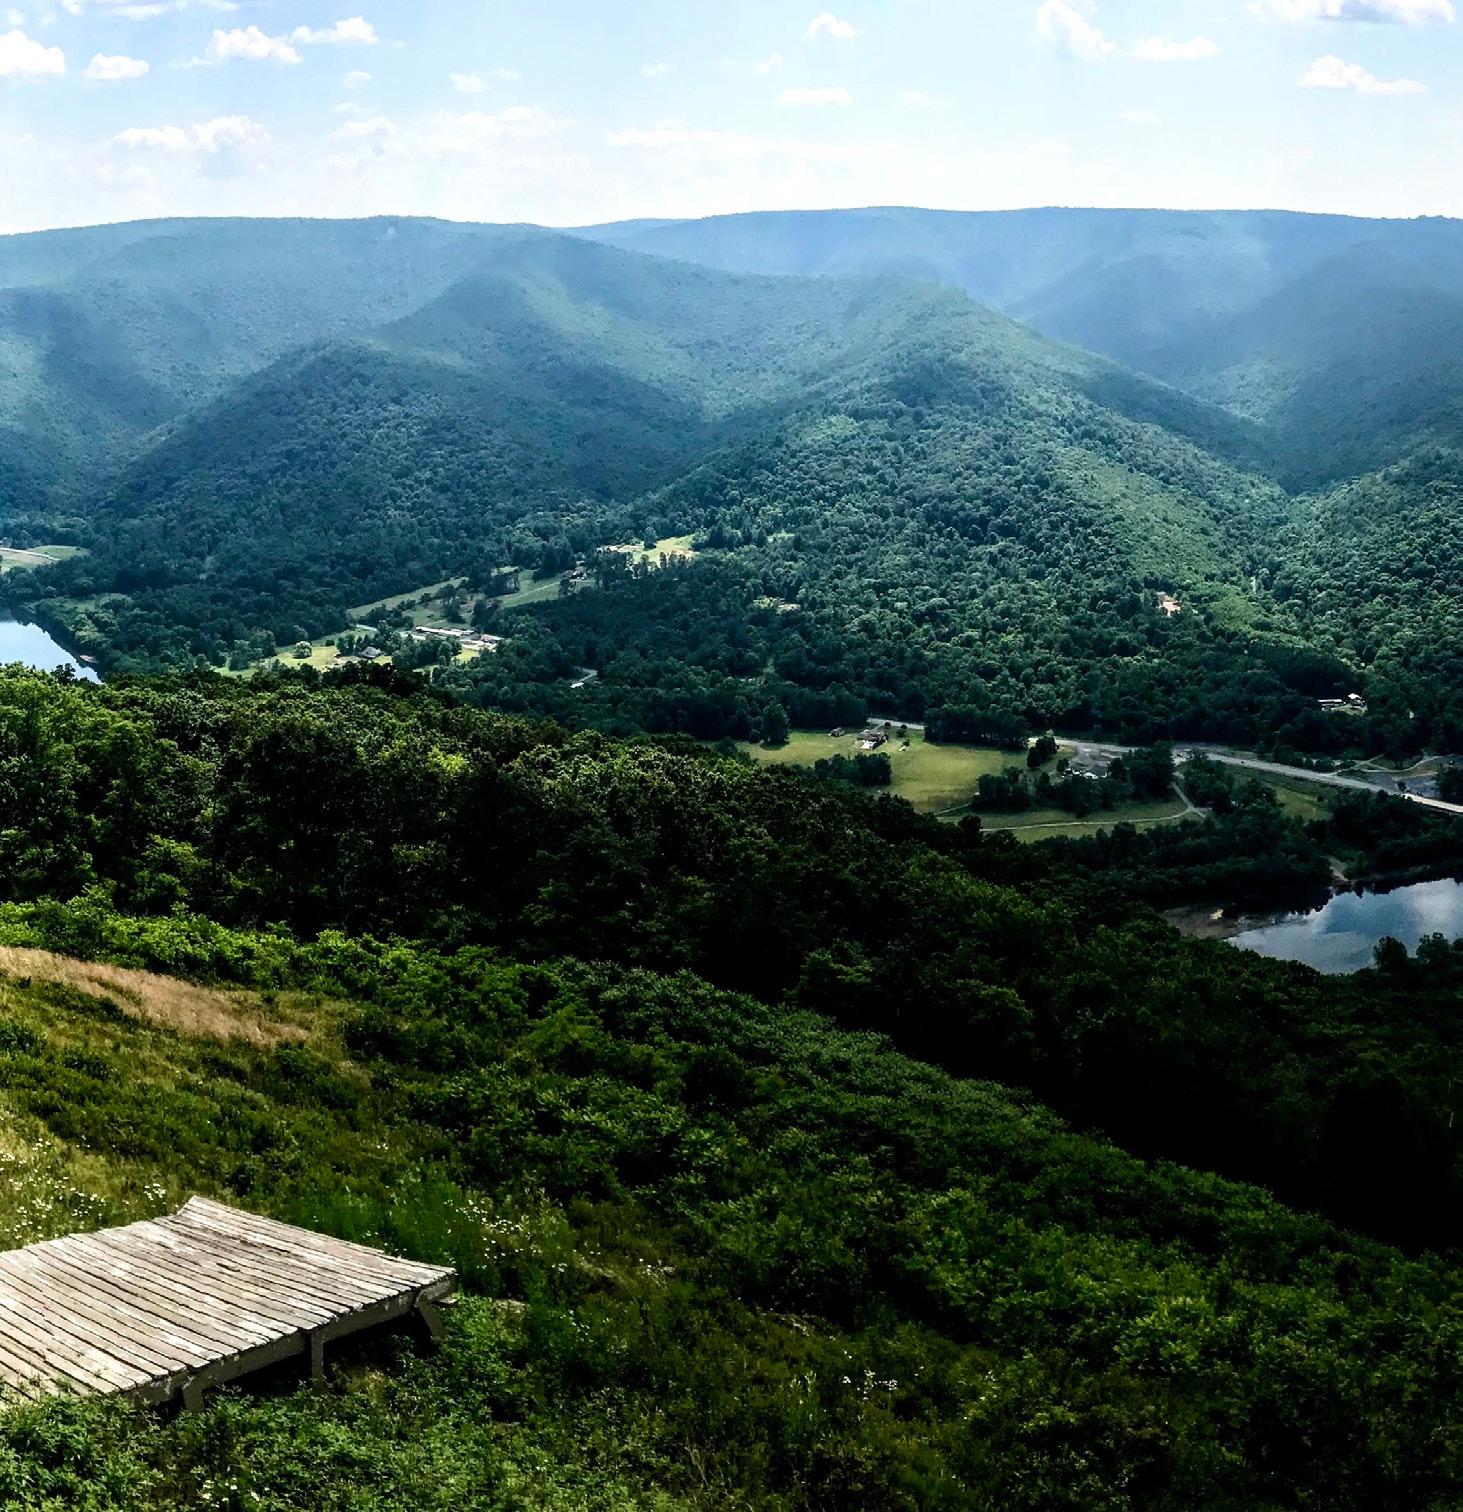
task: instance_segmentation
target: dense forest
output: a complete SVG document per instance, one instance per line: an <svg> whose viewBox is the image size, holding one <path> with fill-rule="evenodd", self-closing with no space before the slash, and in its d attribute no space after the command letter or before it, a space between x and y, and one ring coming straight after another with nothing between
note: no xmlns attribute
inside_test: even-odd
<svg viewBox="0 0 1463 1512"><path fill-rule="evenodd" d="M1462 951L1439 940L1337 979L1184 938L1087 869L817 775L761 770L678 739L619 739L457 706L413 676L364 666L341 674L86 685L20 671L0 677L0 879L0 1111L18 1143L0 1168L11 1242L157 1211L194 1189L460 1267L467 1291L440 1356L382 1343L341 1356L325 1391L234 1392L176 1423L115 1407L56 1404L0 1417L0 1487L12 1501L116 1507L214 1497L214 1506L617 1506L1444 1507L1456 1503L1463 1472L1443 1446L1457 1415L1455 1250L1463 1173L1454 1114ZM86 990L78 961L110 962L230 989L236 1012L284 1029L249 1040L170 1023L116 985Z"/></svg>
<svg viewBox="0 0 1463 1512"><path fill-rule="evenodd" d="M226 221L57 236L50 271L37 268L44 238L11 239L0 266L13 288L11 340L52 387L45 396L13 375L11 439L28 452L1 484L12 545L54 540L85 548L60 564L5 574L4 598L115 672L251 665L293 645L349 632L358 606L451 578L484 596L509 568L540 582L578 571L597 588L504 613L510 653L453 674L462 697L602 728L742 736L773 702L797 725L855 705L966 728L1085 731L1132 739L1209 738L1317 754L1457 748L1456 606L1463 595L1448 522L1456 489L1455 433L1375 440L1384 471L1313 494L1293 493L1303 435L1044 338L952 288L851 265L847 279L734 274L525 228L446 227L424 222L283 223L276 229ZM142 320L146 340L126 358L157 374L152 407L109 429L84 424L124 318ZM691 537L684 574L600 570L606 546ZM274 314L259 318L221 283L245 262ZM1317 698L1364 691L1368 714L1344 727L1318 713ZM340 258L346 276L329 298L306 277L309 249ZM31 427L38 403L90 446ZM164 300L155 261L163 244L180 274ZM1257 299L1269 284L1251 279L1230 294ZM579 667L599 674L588 689L569 689Z"/></svg>
<svg viewBox="0 0 1463 1512"><path fill-rule="evenodd" d="M196 1192L459 1269L464 1291L437 1353L390 1334L340 1350L322 1390L283 1374L177 1417L98 1402L0 1403L0 1505L29 1508L727 1508L1450 1510L1463 1502L1459 1367L1463 1168L1458 1079L1463 942L1382 943L1370 968L1335 977L1179 933L1159 910L1324 896L1335 880L1445 870L1461 857L1455 817L1359 790L1312 802L1185 747L1215 741L1306 764L1463 751L1463 424L1454 393L1463 250L1453 223L1053 211L973 218L893 210L548 231L421 221L173 221L0 239L0 616L37 620L105 679L0 668L0 1246L162 1213ZM897 795L917 754L990 763L943 822ZM1096 819L1168 804L1164 819L1052 827L1065 836L1027 847L1000 826L1015 813ZM1058 757L1061 737L1095 737L1102 768ZM809 769L757 762L817 747Z"/></svg>

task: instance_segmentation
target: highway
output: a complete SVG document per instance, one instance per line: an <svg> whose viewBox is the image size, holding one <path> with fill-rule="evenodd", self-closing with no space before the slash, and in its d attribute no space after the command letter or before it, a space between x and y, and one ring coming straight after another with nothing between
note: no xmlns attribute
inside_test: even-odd
<svg viewBox="0 0 1463 1512"><path fill-rule="evenodd" d="M1202 755L1216 762L1268 775L1277 776L1338 788L1395 797L1455 816L1463 816L1463 805L1407 792L1391 791L1359 778L1301 768L1262 759L1251 754L1205 744L1175 746L1175 760L1179 765L1194 755ZM1096 742L1076 741L1071 743L1078 754L1110 759L1131 751L1134 747Z"/></svg>

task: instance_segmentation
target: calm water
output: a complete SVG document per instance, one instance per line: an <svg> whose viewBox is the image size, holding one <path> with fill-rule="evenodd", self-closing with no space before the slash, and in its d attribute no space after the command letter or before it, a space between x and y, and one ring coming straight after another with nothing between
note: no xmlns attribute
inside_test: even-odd
<svg viewBox="0 0 1463 1512"><path fill-rule="evenodd" d="M1443 879L1399 887L1387 892L1340 892L1322 907L1309 913L1291 914L1276 921L1233 936L1228 943L1271 957L1299 961L1327 973L1348 973L1372 965L1374 946L1389 935L1414 950L1422 937L1438 932L1451 939L1463 938L1463 881Z"/></svg>
<svg viewBox="0 0 1463 1512"><path fill-rule="evenodd" d="M18 662L43 670L69 666L79 678L95 682L100 680L95 672L79 662L38 625L11 620L0 620L0 665Z"/></svg>

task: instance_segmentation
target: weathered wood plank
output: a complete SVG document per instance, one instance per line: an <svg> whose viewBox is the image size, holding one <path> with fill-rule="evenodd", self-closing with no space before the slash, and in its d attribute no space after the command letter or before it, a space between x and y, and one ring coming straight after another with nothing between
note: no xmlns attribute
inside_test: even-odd
<svg viewBox="0 0 1463 1512"><path fill-rule="evenodd" d="M359 1261L371 1266L383 1268L394 1276L411 1276L425 1282L451 1274L451 1268L402 1258L368 1246L270 1219L202 1197L195 1196L165 1222L184 1223L197 1216L209 1216L222 1223L260 1232L278 1242L286 1238L313 1250Z"/></svg>
<svg viewBox="0 0 1463 1512"><path fill-rule="evenodd" d="M248 1336L223 1324L182 1319L173 1297L154 1295L148 1287L137 1284L135 1277L117 1277L93 1261L89 1268L86 1260L78 1260L48 1248L44 1262L71 1277L74 1285L83 1285L152 1319L154 1328L195 1349L206 1359L215 1357L220 1349L240 1348Z"/></svg>
<svg viewBox="0 0 1463 1512"><path fill-rule="evenodd" d="M304 1266L288 1256L244 1244L218 1230L201 1229L182 1240L172 1235L160 1242L163 1247L173 1246L198 1257L221 1274L237 1275L253 1285L315 1303L323 1301L327 1307L355 1304L381 1294L383 1290L397 1290L400 1284L389 1287L379 1283L369 1284Z"/></svg>
<svg viewBox="0 0 1463 1512"><path fill-rule="evenodd" d="M107 1245L62 1252L69 1263L79 1270L91 1273L124 1296L135 1295L147 1299L152 1309L164 1316L175 1318L185 1330L213 1339L215 1347L237 1348L260 1342L269 1336L270 1328L257 1324L236 1310L219 1313L201 1311L192 1291L172 1278L156 1275L134 1263L126 1253L118 1255Z"/></svg>
<svg viewBox="0 0 1463 1512"><path fill-rule="evenodd" d="M133 1244L138 1264L149 1272L186 1275L189 1288L201 1298L224 1297L234 1306L248 1307L260 1316L297 1326L315 1312L327 1316L332 1309L331 1303L291 1293L284 1286L272 1285L257 1267L241 1261L222 1248L192 1243L182 1244L171 1238L156 1244L141 1236L129 1236L127 1243Z"/></svg>
<svg viewBox="0 0 1463 1512"><path fill-rule="evenodd" d="M423 1266L382 1255L375 1262L363 1261L353 1252L361 1247L341 1245L328 1249L297 1242L289 1226L275 1225L283 1235L261 1226L271 1221L241 1222L221 1218L212 1211L201 1207L195 1210L184 1209L166 1226L179 1231L203 1229L265 1249L277 1258L309 1266L312 1271L356 1280L368 1285L395 1288L405 1285L422 1284L442 1274L442 1268Z"/></svg>
<svg viewBox="0 0 1463 1512"><path fill-rule="evenodd" d="M103 1248L121 1257L132 1273L177 1294L178 1304L201 1318L231 1318L240 1328L258 1336L254 1341L261 1342L281 1327L298 1326L290 1309L257 1296L247 1297L219 1282L200 1265L197 1253L165 1250L125 1228L97 1235Z"/></svg>
<svg viewBox="0 0 1463 1512"><path fill-rule="evenodd" d="M88 1323L111 1353L124 1348L128 1356L163 1373L206 1361L211 1356L203 1346L178 1343L158 1332L157 1321L119 1299L112 1298L89 1284L75 1284L72 1277L50 1264L44 1255L27 1255L27 1269L33 1282L43 1290L49 1308L62 1308Z"/></svg>
<svg viewBox="0 0 1463 1512"><path fill-rule="evenodd" d="M89 1234L66 1236L0 1254L0 1386L26 1396L61 1391L128 1394L140 1402L161 1402L181 1391L190 1406L201 1402L204 1390L292 1356L307 1356L314 1375L321 1372L326 1341L411 1314L435 1323L431 1303L454 1290L452 1269L410 1261L196 1197L170 1216Z"/></svg>
<svg viewBox="0 0 1463 1512"><path fill-rule="evenodd" d="M59 1294L44 1279L31 1275L20 1277L19 1266L7 1267L2 1285L27 1302L46 1323L55 1335L76 1341L83 1353L89 1348L105 1354L130 1373L144 1378L176 1368L178 1361L170 1361L156 1354L140 1339L120 1336L114 1327L87 1307L79 1290L69 1288Z"/></svg>
<svg viewBox="0 0 1463 1512"><path fill-rule="evenodd" d="M22 1311L16 1299L7 1295L0 1298L0 1318L8 1336L41 1362L50 1380L63 1379L86 1391L122 1391L137 1381L103 1356L95 1360L81 1358L69 1339L29 1311Z"/></svg>
<svg viewBox="0 0 1463 1512"><path fill-rule="evenodd" d="M171 1227L183 1227L196 1223L206 1223L265 1244L273 1249L295 1250L313 1260L319 1258L330 1266L362 1275L366 1279L403 1283L425 1284L449 1272L449 1268L401 1259L367 1247L284 1224L195 1197L166 1222Z"/></svg>

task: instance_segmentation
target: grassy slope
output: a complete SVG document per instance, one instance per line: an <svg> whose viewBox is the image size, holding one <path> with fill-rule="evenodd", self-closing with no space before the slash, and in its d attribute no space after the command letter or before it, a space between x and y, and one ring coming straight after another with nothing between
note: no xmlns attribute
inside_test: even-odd
<svg viewBox="0 0 1463 1512"><path fill-rule="evenodd" d="M907 749L896 734L881 750L891 761L892 780L889 792L910 802L919 812L936 812L968 802L982 776L1012 766L1025 766L1025 755L987 748L927 743L918 733L912 736ZM748 743L740 747L761 765L811 766L816 761L836 755L853 757L859 753L858 731L839 737L817 732L793 731L784 746L772 747Z"/></svg>
<svg viewBox="0 0 1463 1512"><path fill-rule="evenodd" d="M470 1509L872 1505L929 1509L1290 1505L1298 1483L1328 1506L1445 1504L1454 1468L1419 1431L1419 1416L1446 1410L1445 1385L1419 1364L1460 1328L1444 1272L1288 1214L1258 1191L1122 1156L990 1086L955 1081L818 1020L643 975L584 993L578 968L557 976L340 943L300 958L308 990L283 997L203 992L173 981L9 954L0 981L0 1179L11 1243L161 1212L195 1189L462 1268L468 1291L440 1358L422 1359L388 1336L334 1352L325 1391L300 1390L289 1377L222 1394L203 1415L178 1419L62 1404L0 1417L0 1494L10 1506L170 1506ZM270 1049L226 1032L285 1020L306 1036ZM455 1078L431 1069L433 1037L472 1006L455 1030ZM279 962L282 942L236 938L238 964ZM345 977L370 986L374 1009L324 989ZM416 1048L393 1065L377 1051L409 1028ZM12 908L2 933L25 940L33 928Z"/></svg>

